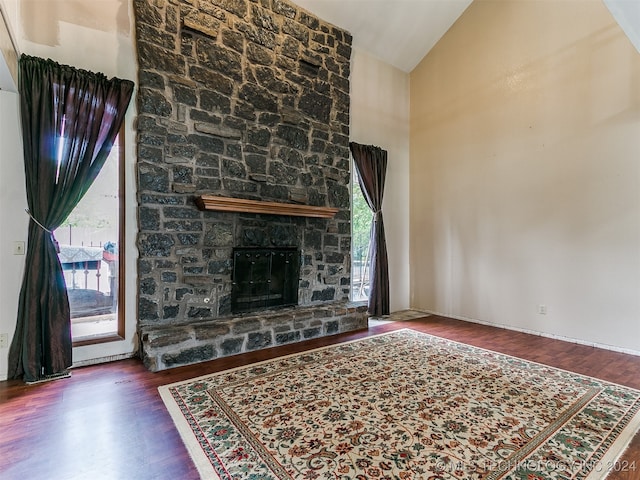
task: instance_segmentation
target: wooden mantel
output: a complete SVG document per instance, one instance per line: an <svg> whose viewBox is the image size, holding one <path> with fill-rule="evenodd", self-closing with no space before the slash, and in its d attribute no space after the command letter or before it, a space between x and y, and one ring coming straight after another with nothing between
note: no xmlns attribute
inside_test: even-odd
<svg viewBox="0 0 640 480"><path fill-rule="evenodd" d="M252 200L224 197L212 195L202 195L195 198L196 205L202 210L267 214L311 217L320 218L333 218L339 209L335 208L283 203Z"/></svg>

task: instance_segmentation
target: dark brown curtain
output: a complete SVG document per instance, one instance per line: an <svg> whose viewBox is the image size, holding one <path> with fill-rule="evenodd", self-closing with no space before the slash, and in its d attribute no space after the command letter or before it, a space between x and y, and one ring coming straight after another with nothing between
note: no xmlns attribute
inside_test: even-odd
<svg viewBox="0 0 640 480"><path fill-rule="evenodd" d="M387 165L387 152L378 147L350 142L350 148L358 174L359 184L368 205L373 213L370 242L371 259L370 276L370 285L368 309L370 314L374 316L388 315L390 311L389 290L388 261L383 219L381 210L382 206Z"/></svg>
<svg viewBox="0 0 640 480"><path fill-rule="evenodd" d="M105 162L120 128L134 88L133 82L114 78L109 80L103 75L65 66L52 61L23 55L19 63L19 84L27 199L30 218L24 275L19 299L17 325L9 353L9 378L23 377L25 381L30 382L63 374L72 363L72 347L69 304L62 270L57 254L57 244L52 233L67 217L91 185Z"/></svg>

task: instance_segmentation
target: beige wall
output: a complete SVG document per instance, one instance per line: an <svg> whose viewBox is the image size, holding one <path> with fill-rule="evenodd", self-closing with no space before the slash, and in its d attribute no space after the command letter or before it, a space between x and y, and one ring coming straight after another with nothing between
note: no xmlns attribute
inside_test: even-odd
<svg viewBox="0 0 640 480"><path fill-rule="evenodd" d="M17 241L27 241L28 218L24 210L27 206L24 173L19 112L19 97L17 93L2 90L0 94L0 162L2 166L0 170L0 233L0 334L7 334L10 343L15 329L20 285L24 269L24 255L13 255L13 244ZM0 0L12 33L16 35L17 1ZM7 378L9 348L0 348L0 381Z"/></svg>
<svg viewBox="0 0 640 480"><path fill-rule="evenodd" d="M476 0L444 37L411 74L410 160L411 188L411 307L634 352L640 352L640 85L640 56L600 0L564 1ZM538 314L538 305L547 305L547 315Z"/></svg>
<svg viewBox="0 0 640 480"><path fill-rule="evenodd" d="M360 50L354 49L352 57L350 131L350 140L358 143L377 145L388 152L388 167L383 200L383 216L385 227L388 252L390 285L390 307L392 312L409 308L409 212L407 207L409 200L409 75Z"/></svg>
<svg viewBox="0 0 640 480"><path fill-rule="evenodd" d="M22 159L22 147L20 141L21 134L19 120L19 97L17 93L0 91L0 161L2 165L0 171L0 333L8 335L9 343L14 334L18 304L18 298L24 266L24 255L13 255L13 242L18 241L26 242L28 218L24 210L27 206L23 164ZM8 367L8 348L0 348L0 380L6 379Z"/></svg>

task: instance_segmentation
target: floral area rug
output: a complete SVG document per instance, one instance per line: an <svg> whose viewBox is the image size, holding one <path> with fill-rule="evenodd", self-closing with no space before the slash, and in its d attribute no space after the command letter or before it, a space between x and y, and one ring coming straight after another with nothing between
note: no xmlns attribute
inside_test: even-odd
<svg viewBox="0 0 640 480"><path fill-rule="evenodd" d="M160 393L203 479L372 479L385 480L504 479L533 480L602 479L613 469L636 470L640 479L640 461L621 464L617 459L640 426L640 391L406 329L272 360L160 387Z"/></svg>

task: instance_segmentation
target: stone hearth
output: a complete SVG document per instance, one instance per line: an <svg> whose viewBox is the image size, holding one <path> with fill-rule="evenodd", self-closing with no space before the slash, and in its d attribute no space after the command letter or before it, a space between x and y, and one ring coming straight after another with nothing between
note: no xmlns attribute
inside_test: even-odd
<svg viewBox="0 0 640 480"><path fill-rule="evenodd" d="M321 306L300 307L262 312L258 314L181 325L161 326L156 328L148 326L144 330L142 344L144 349L143 358L146 367L152 371L157 371L176 366L216 359L217 358L339 333L365 328L368 324L367 305L361 302L353 303L335 302Z"/></svg>

